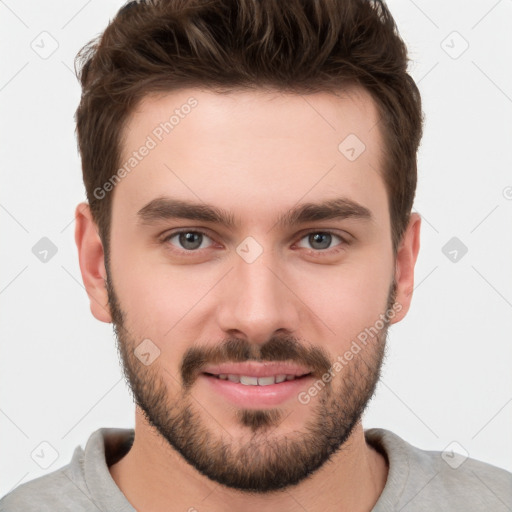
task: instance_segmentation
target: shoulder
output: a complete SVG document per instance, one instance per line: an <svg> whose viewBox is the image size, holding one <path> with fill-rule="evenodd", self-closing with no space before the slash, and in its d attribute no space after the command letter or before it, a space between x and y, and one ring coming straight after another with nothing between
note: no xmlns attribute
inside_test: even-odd
<svg viewBox="0 0 512 512"><path fill-rule="evenodd" d="M79 512L98 510L90 499L78 466L83 458L83 449L76 447L72 461L67 465L55 471L20 485L0 500L0 512L43 512L72 510Z"/></svg>
<svg viewBox="0 0 512 512"><path fill-rule="evenodd" d="M108 465L115 462L128 451L133 441L134 429L100 428L91 434L83 450L81 446L76 446L70 463L50 473L20 485L0 500L0 512L48 512L52 511L97 512L104 510L133 510L110 475Z"/></svg>
<svg viewBox="0 0 512 512"><path fill-rule="evenodd" d="M368 429L365 434L368 443L386 453L389 463L388 481L383 492L385 499L404 512L435 509L439 511L463 510L480 511L506 511L511 509L512 501L512 473L505 470L469 457L465 454L457 453L457 448L448 447L446 451L431 451L423 450L410 444L392 432L384 429Z"/></svg>

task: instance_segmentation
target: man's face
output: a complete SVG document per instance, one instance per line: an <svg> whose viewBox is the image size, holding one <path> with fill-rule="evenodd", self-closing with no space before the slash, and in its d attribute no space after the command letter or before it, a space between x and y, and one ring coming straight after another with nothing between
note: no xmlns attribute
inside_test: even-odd
<svg viewBox="0 0 512 512"><path fill-rule="evenodd" d="M394 304L394 268L387 193L380 173L382 141L378 126L378 115L371 97L360 89L334 95L324 93L306 96L256 92L235 92L222 95L193 88L143 100L125 128L122 161L131 171L115 186L112 211L109 276L109 302L127 379L149 424L196 469L215 481L234 488L264 492L296 484L321 466L348 438L373 393L383 357L389 315L381 320ZM323 204L333 207L338 216L331 215Z"/></svg>

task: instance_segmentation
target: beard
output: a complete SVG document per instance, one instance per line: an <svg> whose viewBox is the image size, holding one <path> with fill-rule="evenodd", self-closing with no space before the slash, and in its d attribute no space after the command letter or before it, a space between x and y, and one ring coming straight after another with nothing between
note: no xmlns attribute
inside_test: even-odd
<svg viewBox="0 0 512 512"><path fill-rule="evenodd" d="M385 351L389 321L387 317L377 335L330 380L307 405L296 405L309 408L304 426L289 433L277 433L279 425L292 413L282 408L252 409L235 409L235 420L244 430L244 434L236 439L193 396L194 383L199 376L204 365L212 363L256 361L288 361L300 364L312 369L311 375L319 379L334 365L323 347L305 345L293 337L274 337L261 345L254 345L244 339L231 338L215 346L202 347L195 345L184 352L179 370L181 382L157 360L149 366L143 365L134 352L139 340L130 334L126 326L126 316L116 296L108 269L106 282L113 325L125 377L136 404L143 412L147 421L166 442L199 472L211 480L230 488L249 493L266 493L283 489L298 484L325 464L347 441L372 397L379 379ZM170 397L162 372L174 378L180 389L179 395ZM386 313L393 306L396 295L396 285L394 281L389 291Z"/></svg>

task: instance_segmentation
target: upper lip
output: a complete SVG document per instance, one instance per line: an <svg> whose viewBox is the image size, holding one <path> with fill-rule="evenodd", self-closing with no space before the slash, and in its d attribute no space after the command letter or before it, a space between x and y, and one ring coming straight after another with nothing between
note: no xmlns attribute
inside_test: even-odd
<svg viewBox="0 0 512 512"><path fill-rule="evenodd" d="M308 368L293 363L279 362L246 362L242 363L225 363L214 365L206 365L201 372L205 373L209 373L214 375L227 374L260 377L266 377L278 375L286 375L303 376L312 372Z"/></svg>

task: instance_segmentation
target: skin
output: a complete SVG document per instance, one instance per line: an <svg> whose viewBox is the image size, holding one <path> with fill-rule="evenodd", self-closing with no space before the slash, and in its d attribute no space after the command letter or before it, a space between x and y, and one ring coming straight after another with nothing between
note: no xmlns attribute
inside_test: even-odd
<svg viewBox="0 0 512 512"><path fill-rule="evenodd" d="M195 88L144 98L124 130L123 163L147 138L155 128L193 95L199 103L113 190L109 278L124 317L118 337L129 355L142 339L151 339L161 353L150 367L124 359L148 386L159 383L162 397L175 405L185 396L180 370L184 354L193 344L214 350L227 339L242 339L256 350L275 337L297 339L302 346L321 348L332 363L349 349L352 341L387 309L391 284L396 283L395 303L401 306L389 323L399 322L408 312L414 285L414 268L419 248L420 216L412 213L395 258L392 250L388 198L380 170L382 143L375 103L364 90L354 88L338 94L318 93L305 96L266 91L234 92L222 95ZM298 504L308 511L332 510L371 510L385 486L388 469L385 458L365 442L362 424L358 420L340 449L330 456L329 462L283 491L251 493L216 483L187 462L162 436L137 405L134 444L126 456L109 468L113 479L137 511L206 509L216 511L297 510ZM353 360L318 398L305 405L291 399L275 410L280 419L257 431L266 441L299 440L330 391L348 399L347 378L369 380L378 374L378 353L385 343L386 329ZM112 292L109 300L103 244L86 202L76 208L76 238L82 275L94 316L102 322L112 322ZM197 413L197 422L209 428L213 439L228 438L231 447L250 446L252 429L241 421L236 409L198 379L192 382L190 407ZM232 213L239 224L234 230L216 223L184 219L163 220L149 225L140 222L136 213L150 201L163 195L217 206ZM316 221L285 228L276 225L277 216L304 202L315 203L343 196L364 206L372 213L373 221L352 218ZM176 228L207 231L209 237L197 252L184 254L178 238L162 241ZM352 132L367 146L357 160L349 161L337 147ZM248 235L254 238L264 250L254 262L248 264L235 250ZM334 236L329 248L322 251L313 247L307 233L330 231L352 241L347 245ZM331 402L324 402L332 414L337 414ZM362 360L376 362L369 370Z"/></svg>

